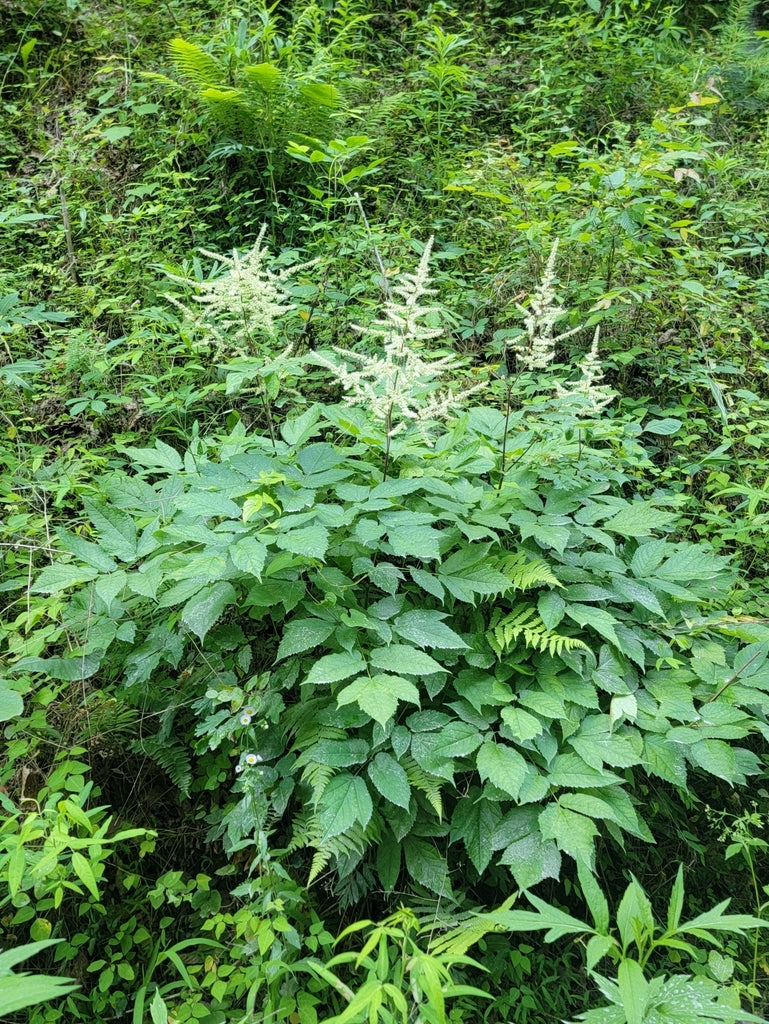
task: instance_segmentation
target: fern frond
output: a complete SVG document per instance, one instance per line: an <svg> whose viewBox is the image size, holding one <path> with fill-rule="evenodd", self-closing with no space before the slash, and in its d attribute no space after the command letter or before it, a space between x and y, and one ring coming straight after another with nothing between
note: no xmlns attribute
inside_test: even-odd
<svg viewBox="0 0 769 1024"><path fill-rule="evenodd" d="M470 947L476 944L490 932L504 931L504 927L494 922L489 920L490 915L467 915L466 919L445 933L437 935L429 944L429 951L431 955L436 956L447 954L452 957L460 957L465 955ZM497 910L505 911L510 909L517 898L518 894L514 892ZM456 917L451 920L456 922Z"/></svg>
<svg viewBox="0 0 769 1024"><path fill-rule="evenodd" d="M543 559L533 559L523 552L519 552L506 554L501 560L498 566L499 570L510 579L513 587L518 590L527 590L537 586L544 585L559 587L563 586Z"/></svg>
<svg viewBox="0 0 769 1024"><path fill-rule="evenodd" d="M368 843L365 831L359 823L356 823L344 833L325 840L321 840L316 844L316 851L312 861L307 883L308 887L317 879L332 859L353 856L362 856Z"/></svg>
<svg viewBox="0 0 769 1024"><path fill-rule="evenodd" d="M406 756L401 759L401 764L405 771L407 779L410 785L424 794L439 818L442 819L443 811L440 780L424 771L413 758Z"/></svg>
<svg viewBox="0 0 769 1024"><path fill-rule="evenodd" d="M156 763L168 776L171 781L177 788L183 798L187 798L192 780L191 761L189 753L187 749L166 739L159 739L156 735L139 740L135 748Z"/></svg>
<svg viewBox="0 0 769 1024"><path fill-rule="evenodd" d="M549 654L554 657L561 655L564 650L569 651L580 648L588 649L587 645L577 638L549 631L542 620L535 606L531 605L523 605L492 625L486 633L486 638L495 654L500 658L520 641L528 648Z"/></svg>
<svg viewBox="0 0 769 1024"><path fill-rule="evenodd" d="M317 804L337 769L327 765L312 762L306 765L301 777L302 781L307 783L311 788L312 792L311 801L313 806ZM306 753L311 755L311 750Z"/></svg>
<svg viewBox="0 0 769 1024"><path fill-rule="evenodd" d="M223 70L213 57L197 45L178 37L171 40L168 45L169 55L175 67L181 76L192 84L202 87L226 87L226 76Z"/></svg>

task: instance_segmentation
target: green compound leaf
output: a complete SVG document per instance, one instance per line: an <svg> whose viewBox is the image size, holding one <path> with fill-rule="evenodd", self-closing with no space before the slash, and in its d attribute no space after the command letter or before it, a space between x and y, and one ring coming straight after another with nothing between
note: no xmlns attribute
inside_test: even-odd
<svg viewBox="0 0 769 1024"><path fill-rule="evenodd" d="M334 623L315 618L304 618L290 621L285 628L276 657L277 662L287 657L314 649L323 643L333 632L336 627Z"/></svg>

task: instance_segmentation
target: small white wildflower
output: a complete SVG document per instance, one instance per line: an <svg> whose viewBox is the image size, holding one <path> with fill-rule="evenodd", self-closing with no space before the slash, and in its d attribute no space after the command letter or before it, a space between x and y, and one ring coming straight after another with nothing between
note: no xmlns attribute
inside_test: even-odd
<svg viewBox="0 0 769 1024"><path fill-rule="evenodd" d="M506 348L513 350L519 363L528 371L546 369L555 356L555 345L582 328L575 328L554 336L555 323L568 311L557 305L555 286L556 281L555 270L559 241L556 237L542 276L542 280L532 294L528 308L516 303L516 308L523 314L526 333L522 338L508 341Z"/></svg>
<svg viewBox="0 0 769 1024"><path fill-rule="evenodd" d="M263 757L256 753L248 753L245 757L245 763L250 766L263 762Z"/></svg>
<svg viewBox="0 0 769 1024"><path fill-rule="evenodd" d="M564 387L556 383L556 392L559 398L580 399L580 404L576 411L577 416L590 416L597 415L612 402L615 396L613 391L608 387L599 383L604 375L598 352L598 344L600 333L600 324L596 329L591 347L579 366L582 373L582 379L573 384Z"/></svg>
<svg viewBox="0 0 769 1024"><path fill-rule="evenodd" d="M256 712L252 706L246 706L242 712L245 715L254 716Z"/></svg>
<svg viewBox="0 0 769 1024"><path fill-rule="evenodd" d="M243 765L239 764L235 766L235 772L238 774L242 773L244 769L243 770Z"/></svg>
<svg viewBox="0 0 769 1024"><path fill-rule="evenodd" d="M452 355L423 359L416 348L442 335L442 330L423 323L424 318L439 313L438 307L422 304L423 298L436 292L428 286L428 268L433 242L431 237L426 246L415 273L403 273L393 291L401 301L389 295L384 306L384 317L365 328L354 325L354 330L378 340L382 345L381 355L370 356L336 347L332 349L346 361L341 364L322 354L315 354L315 360L336 373L347 394L344 400L347 405L365 405L374 417L384 423L390 437L406 429L409 423L416 423L426 443L430 443L428 427L431 422L448 418L468 395L485 385L477 384L456 394L448 388L441 390L436 380L446 371L457 369L460 364ZM349 369L345 362L357 363L358 369Z"/></svg>
<svg viewBox="0 0 769 1024"><path fill-rule="evenodd" d="M240 715L239 721L241 725L246 726L250 724L252 720L252 715L245 713Z"/></svg>

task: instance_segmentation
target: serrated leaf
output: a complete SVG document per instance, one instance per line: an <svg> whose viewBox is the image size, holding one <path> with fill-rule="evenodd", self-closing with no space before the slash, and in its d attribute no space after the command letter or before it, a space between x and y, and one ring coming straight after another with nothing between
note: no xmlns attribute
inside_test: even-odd
<svg viewBox="0 0 769 1024"><path fill-rule="evenodd" d="M487 779L498 788L509 794L514 798L518 797L522 785L528 771L528 767L522 755L511 747L491 741L485 741L476 754L476 765L482 779Z"/></svg>
<svg viewBox="0 0 769 1024"><path fill-rule="evenodd" d="M308 748L300 760L332 767L348 767L355 764L362 764L367 760L369 753L369 745L363 738L352 738L345 740L337 740L321 739Z"/></svg>
<svg viewBox="0 0 769 1024"><path fill-rule="evenodd" d="M583 626L589 626L606 639L617 647L621 647L615 629L617 621L612 615L602 609L583 604L567 604L566 613L572 620Z"/></svg>
<svg viewBox="0 0 769 1024"><path fill-rule="evenodd" d="M548 591L540 595L537 605L537 609L540 616L545 627L548 632L555 630L562 620L565 613L566 602L561 595L554 591Z"/></svg>
<svg viewBox="0 0 769 1024"><path fill-rule="evenodd" d="M623 948L625 954L633 942L646 941L654 934L654 917L650 901L637 879L631 875L631 881L624 893L617 910L617 924Z"/></svg>
<svg viewBox="0 0 769 1024"><path fill-rule="evenodd" d="M643 1024L646 1014L650 988L639 963L632 959L626 958L619 963L617 975L617 980L621 1001L625 1016L626 1024Z"/></svg>
<svg viewBox="0 0 769 1024"><path fill-rule="evenodd" d="M500 859L500 864L509 867L517 886L522 889L529 889L548 878L559 879L561 871L561 855L554 841L544 839L538 830L517 839L506 847Z"/></svg>
<svg viewBox="0 0 769 1024"><path fill-rule="evenodd" d="M218 582L206 586L192 597L185 605L181 617L183 622L202 642L209 631L221 617L227 607L235 602L238 594L229 582Z"/></svg>
<svg viewBox="0 0 769 1024"><path fill-rule="evenodd" d="M414 557L423 560L434 560L440 557L439 541L441 536L440 532L429 526L415 525L396 527L388 530L388 538L394 555L406 558Z"/></svg>
<svg viewBox="0 0 769 1024"><path fill-rule="evenodd" d="M260 580L268 552L267 546L254 538L246 536L242 538L228 549L230 557L235 567L246 573Z"/></svg>
<svg viewBox="0 0 769 1024"><path fill-rule="evenodd" d="M278 548L316 560L322 560L326 553L329 541L329 531L320 524L316 523L310 526L278 534L275 543Z"/></svg>
<svg viewBox="0 0 769 1024"><path fill-rule="evenodd" d="M427 654L411 646L398 644L374 648L369 654L369 661L372 666L388 671L399 672L411 675L423 676L438 673L447 673L447 669Z"/></svg>
<svg viewBox="0 0 769 1024"><path fill-rule="evenodd" d="M317 814L322 830L321 842L325 842L346 831L357 822L366 828L373 812L373 807L370 794L364 780L347 772L342 772L332 778L326 787L318 803Z"/></svg>
<svg viewBox="0 0 769 1024"><path fill-rule="evenodd" d="M411 789L404 769L391 755L385 752L380 752L367 766L368 775L376 789L389 802L408 810L411 793Z"/></svg>
<svg viewBox="0 0 769 1024"><path fill-rule="evenodd" d="M744 783L745 779L738 770L734 749L724 741L716 739L704 739L695 743L688 748L688 756L692 763L713 775L732 783Z"/></svg>
<svg viewBox="0 0 769 1024"><path fill-rule="evenodd" d="M544 838L554 840L560 850L592 869L595 855L594 840L599 833L592 819L572 811L558 803L550 803L539 816L540 829Z"/></svg>
<svg viewBox="0 0 769 1024"><path fill-rule="evenodd" d="M136 559L136 529L133 519L126 513L107 504L99 504L84 497L83 505L86 512L99 533L100 546L106 552L122 561L131 562Z"/></svg>
<svg viewBox="0 0 769 1024"><path fill-rule="evenodd" d="M365 671L366 665L359 651L352 651L339 654L327 655L319 659L311 669L303 683L308 684L320 685L340 681L354 675Z"/></svg>
<svg viewBox="0 0 769 1024"><path fill-rule="evenodd" d="M678 520L680 514L657 509L650 502L637 501L628 504L613 516L603 523L603 529L627 538L649 536L654 530L663 528L670 525Z"/></svg>
<svg viewBox="0 0 769 1024"><path fill-rule="evenodd" d="M81 681L94 675L100 666L101 662L100 656L93 654L68 658L53 657L49 658L33 657L24 658L14 664L13 669L20 672L41 672L50 678L66 681Z"/></svg>
<svg viewBox="0 0 769 1024"><path fill-rule="evenodd" d="M501 718L516 740L524 742L542 733L544 729L542 722L537 718L521 708L515 707L504 707L501 712Z"/></svg>
<svg viewBox="0 0 769 1024"><path fill-rule="evenodd" d="M113 572L118 566L115 562L99 545L86 540L78 535L70 533L64 530L56 530L62 549L74 555L81 561L105 573Z"/></svg>
<svg viewBox="0 0 769 1024"><path fill-rule="evenodd" d="M32 593L58 593L71 587L77 586L95 579L99 574L99 570L93 567L68 564L55 564L43 569L35 581L31 589Z"/></svg>
<svg viewBox="0 0 769 1024"><path fill-rule="evenodd" d="M439 601L443 601L445 592L443 587L439 580L433 575L421 569L410 568L409 573L416 584Z"/></svg>
<svg viewBox="0 0 769 1024"><path fill-rule="evenodd" d="M404 613L394 620L393 627L398 635L420 647L447 649L467 649L468 645L463 639L442 621L446 617L446 613L430 610L413 610Z"/></svg>
<svg viewBox="0 0 769 1024"><path fill-rule="evenodd" d="M386 674L378 674L373 676L361 676L340 691L337 697L337 703L339 707L356 701L360 708L373 719L384 726L395 713L400 699L419 705L419 692L414 684L400 677Z"/></svg>
<svg viewBox="0 0 769 1024"><path fill-rule="evenodd" d="M293 619L286 626L276 656L276 662L287 657L314 649L323 643L334 631L336 627L334 623L315 618Z"/></svg>
<svg viewBox="0 0 769 1024"><path fill-rule="evenodd" d="M729 567L729 558L715 555L709 548L694 544L687 544L672 554L660 565L656 569L654 574L656 578L682 584L694 580L707 580L716 579Z"/></svg>
<svg viewBox="0 0 769 1024"><path fill-rule="evenodd" d="M404 839L403 846L405 856L406 866L412 878L421 885L433 892L451 897L452 893L447 863L435 847L423 840L410 835Z"/></svg>
<svg viewBox="0 0 769 1024"><path fill-rule="evenodd" d="M492 856L493 850L492 839L502 819L502 813L498 805L479 796L478 790L473 790L474 796L466 796L457 803L451 822L452 841L461 839L477 873L482 874L487 868Z"/></svg>

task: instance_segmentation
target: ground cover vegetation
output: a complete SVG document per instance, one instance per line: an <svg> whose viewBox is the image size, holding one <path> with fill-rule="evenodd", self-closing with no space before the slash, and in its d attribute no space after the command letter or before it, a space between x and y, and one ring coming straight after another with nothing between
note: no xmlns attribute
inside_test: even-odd
<svg viewBox="0 0 769 1024"><path fill-rule="evenodd" d="M592 1024L764 1020L769 1012L769 785L766 746L769 733L767 262L769 21L761 3L668 4L657 0L283 1L217 10L199 0L104 5L77 0L0 0L0 227L0 544L3 550L0 697L0 1017L11 1022L425 1022L585 1020Z"/></svg>

